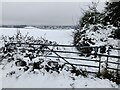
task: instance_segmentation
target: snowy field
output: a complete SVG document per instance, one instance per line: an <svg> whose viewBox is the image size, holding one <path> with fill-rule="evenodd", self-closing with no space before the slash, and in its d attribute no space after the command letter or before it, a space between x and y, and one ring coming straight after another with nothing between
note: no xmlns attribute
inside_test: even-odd
<svg viewBox="0 0 120 90"><path fill-rule="evenodd" d="M107 79L102 79L96 78L92 75L90 75L86 78L82 76L74 76L68 72L64 71L59 74L57 73L56 72L51 74L47 72L46 72L44 76L43 73L36 71L36 74L31 73L27 72L23 73L23 71L20 72L20 75L22 75L18 78L14 78L17 76L6 77L6 73L7 73L11 70L10 65L7 65L3 71L2 68L1 70L2 66L1 64L0 70L1 73L2 71L2 76L0 73L0 83L2 87L0 88L118 88L118 85L117 85L111 81L110 81ZM34 36L36 38L40 37L44 38L48 40L57 42L57 44L63 44L72 45L73 41L73 31L75 30L63 30L65 29L59 30L44 30L32 28L23 29L9 28L0 28L0 38L2 35L11 36L12 36L16 34L17 30L21 30L19 31L23 34L21 35L27 35L25 34L29 33L29 36ZM78 55L68 54L62 54L65 56L78 57ZM68 48L67 51L76 51L76 49L74 48ZM2 40L0 43L0 46L2 46ZM82 63L86 63L90 64L87 62L79 62ZM91 63L97 65L96 62L95 63ZM18 68L13 68L16 69Z"/></svg>

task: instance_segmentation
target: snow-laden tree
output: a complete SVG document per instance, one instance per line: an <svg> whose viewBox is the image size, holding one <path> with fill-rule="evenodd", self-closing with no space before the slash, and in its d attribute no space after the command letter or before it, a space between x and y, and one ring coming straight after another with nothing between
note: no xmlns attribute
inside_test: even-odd
<svg viewBox="0 0 120 90"><path fill-rule="evenodd" d="M118 2L107 2L106 4L107 6L105 8L105 14L106 14L103 20L105 22L109 24L111 24L117 27L120 27L120 10L119 12L120 8L120 1Z"/></svg>
<svg viewBox="0 0 120 90"><path fill-rule="evenodd" d="M91 24L95 25L96 24L101 22L102 13L100 13L97 9L97 7L98 3L94 3L93 1L92 5L89 5L89 9L88 10L83 12L83 17L79 20L79 24L80 28L79 26L80 29L85 26L87 27L88 26Z"/></svg>
<svg viewBox="0 0 120 90"><path fill-rule="evenodd" d="M104 11L105 15L102 21L104 25L105 25L109 24L114 26L118 28L117 30L113 31L113 34L114 38L120 39L120 10L119 12L120 8L120 1L118 2L107 2L106 4L107 6L105 8L105 13Z"/></svg>

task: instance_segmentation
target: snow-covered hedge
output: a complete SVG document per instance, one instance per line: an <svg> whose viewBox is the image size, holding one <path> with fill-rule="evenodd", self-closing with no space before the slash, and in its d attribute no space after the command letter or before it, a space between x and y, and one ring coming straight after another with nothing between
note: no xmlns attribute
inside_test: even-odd
<svg viewBox="0 0 120 90"><path fill-rule="evenodd" d="M57 72L58 74L62 72L63 71L69 72L75 75L76 76L82 75L86 77L87 75L87 73L85 73L81 70L69 63L59 60L60 59L59 57L55 59L53 58L46 57L46 55L50 55L49 56L53 54L53 52L48 52L44 50L50 50L48 49L54 50L52 49L57 50L62 49L59 47L49 46L51 47L43 46L46 44L52 45L56 45L58 43L50 41L43 38L37 38L37 39L32 36L29 36L27 33L24 37L19 30L16 35L11 37L9 36L2 36L3 45L0 49L0 55L1 59L0 64L2 64L4 70L7 66L10 70L10 68L13 69L7 72L6 76L11 76L16 75L16 79L17 77L18 79L19 75L21 76L20 72L23 71L23 72L27 72L38 73L39 70L43 75L48 72L49 73ZM39 44L37 45L31 45L30 43ZM16 44L10 44L12 43L18 43ZM22 43L27 43L25 44L20 44ZM42 44L44 45L41 45ZM36 71L37 69L37 72Z"/></svg>

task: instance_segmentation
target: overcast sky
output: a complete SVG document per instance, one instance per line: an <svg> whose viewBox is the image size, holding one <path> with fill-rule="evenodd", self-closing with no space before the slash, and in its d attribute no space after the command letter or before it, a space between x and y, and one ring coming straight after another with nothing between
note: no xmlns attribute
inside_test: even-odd
<svg viewBox="0 0 120 90"><path fill-rule="evenodd" d="M87 8L90 3L86 2L3 2L2 5L2 24L19 24L36 25L75 25L77 21L78 21L82 14L82 9L87 10ZM99 2L98 9L101 10L102 10L104 6L104 2L100 3Z"/></svg>

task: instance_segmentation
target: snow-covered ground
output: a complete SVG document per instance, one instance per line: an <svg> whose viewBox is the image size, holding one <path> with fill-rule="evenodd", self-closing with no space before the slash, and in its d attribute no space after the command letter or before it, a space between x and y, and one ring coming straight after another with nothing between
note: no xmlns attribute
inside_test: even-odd
<svg viewBox="0 0 120 90"><path fill-rule="evenodd" d="M118 88L118 85L117 85L111 81L110 81L107 79L102 79L96 78L90 74L87 78L80 76L77 77L73 75L68 72L64 71L61 73L60 74L56 73L57 72L51 74L46 72L44 76L42 72L40 72L36 71L36 74L31 73L27 72L23 73L21 70L22 75L18 78L14 77L14 75L11 77L6 77L6 73L8 73L10 69L11 70L9 65L7 65L4 70L1 70L0 68L0 72L4 71L3 72L2 79L0 76L0 84L2 84L2 87L5 88ZM57 42L59 44L65 44L69 45L72 44L73 40L73 31L75 30L44 30L33 28L25 29L7 28L0 28L0 36L4 35L11 36L15 35L18 29L23 34L21 35L26 35L28 31L29 35L30 36L34 36L35 38L40 37L42 37L48 40ZM63 56L79 57L77 56L79 55L67 54L63 54ZM82 62L76 61L78 63L85 63L97 65L97 63ZM76 49L74 48L68 48L67 51L76 51ZM1 46L3 44L1 43L0 43ZM75 60L71 61L74 62L74 61ZM88 58L90 58L89 56ZM14 69L16 69L15 67Z"/></svg>
<svg viewBox="0 0 120 90"><path fill-rule="evenodd" d="M40 37L42 37L48 40L55 41L60 44L70 44L73 40L72 36L71 38L72 33L70 33L74 30L63 30L65 29L59 30L51 30L53 31L49 30L44 30L35 28L34 30L33 28L27 29L23 29L9 28L1 28L0 31L0 37L2 35L6 35L11 36L16 34L17 30L20 30L22 34L23 35L27 35L25 34L29 33L29 36L34 36L35 38Z"/></svg>
<svg viewBox="0 0 120 90"><path fill-rule="evenodd" d="M3 67L0 65L0 89L2 89L2 73L3 73L1 68Z"/></svg>

